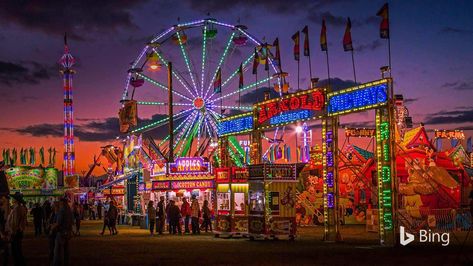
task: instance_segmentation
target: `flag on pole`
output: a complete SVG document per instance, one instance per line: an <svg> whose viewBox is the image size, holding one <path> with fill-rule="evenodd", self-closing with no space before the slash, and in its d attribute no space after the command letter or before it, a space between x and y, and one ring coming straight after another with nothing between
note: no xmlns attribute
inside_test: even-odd
<svg viewBox="0 0 473 266"><path fill-rule="evenodd" d="M353 47L351 35L351 22L350 18L348 18L345 32L343 40L343 45L344 51L353 51Z"/></svg>
<svg viewBox="0 0 473 266"><path fill-rule="evenodd" d="M389 14L388 3L385 3L382 8L378 11L376 15L381 17L382 19L381 23L380 24L380 38L385 39L389 39Z"/></svg>
<svg viewBox="0 0 473 266"><path fill-rule="evenodd" d="M214 93L221 93L221 86L222 82L221 75L221 68L219 68L217 72L216 77L214 81Z"/></svg>
<svg viewBox="0 0 473 266"><path fill-rule="evenodd" d="M257 70L259 63L259 59L260 61L258 53L257 48L255 48L254 53L253 68L252 72L255 76L257 74Z"/></svg>
<svg viewBox="0 0 473 266"><path fill-rule="evenodd" d="M280 52L279 42L278 38L276 38L273 43L273 45L275 48L275 54L274 59L273 61L276 66L281 67L281 63Z"/></svg>
<svg viewBox="0 0 473 266"><path fill-rule="evenodd" d="M304 48L303 52L304 56L310 56L310 51L309 40L308 27L307 25L303 28L302 32L304 33Z"/></svg>
<svg viewBox="0 0 473 266"><path fill-rule="evenodd" d="M239 75L239 89L241 90L243 87L243 67L241 63L238 71Z"/></svg>
<svg viewBox="0 0 473 266"><path fill-rule="evenodd" d="M327 43L326 30L325 19L323 19L322 24L322 26L320 36L320 41L321 49L322 51L326 51L328 50Z"/></svg>
<svg viewBox="0 0 473 266"><path fill-rule="evenodd" d="M292 40L294 41L294 49L293 47L294 59L297 61L301 60L300 59L300 46L299 42L300 38L300 32L298 31L292 36Z"/></svg>

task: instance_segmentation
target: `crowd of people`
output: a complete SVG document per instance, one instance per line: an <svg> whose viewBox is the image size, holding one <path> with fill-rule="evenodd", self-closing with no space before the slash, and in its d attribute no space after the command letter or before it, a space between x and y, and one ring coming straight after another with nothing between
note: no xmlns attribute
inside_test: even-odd
<svg viewBox="0 0 473 266"><path fill-rule="evenodd" d="M183 202L180 208L176 204L175 200L171 200L166 204L164 196L161 196L159 201L155 207L154 201L149 201L147 207L147 213L150 235L154 235L154 233L163 234L164 228L167 222L169 234L182 234L182 225L184 228L184 233L190 234L192 229L192 234L200 234L201 230L205 230L205 232L212 231L211 212L208 200L204 200L202 209L196 197L192 196L190 204L186 198L183 198ZM202 224L199 222L202 216Z"/></svg>

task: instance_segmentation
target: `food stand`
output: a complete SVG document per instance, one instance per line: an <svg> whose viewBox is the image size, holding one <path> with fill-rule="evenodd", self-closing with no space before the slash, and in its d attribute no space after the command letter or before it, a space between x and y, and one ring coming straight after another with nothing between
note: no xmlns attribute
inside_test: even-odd
<svg viewBox="0 0 473 266"><path fill-rule="evenodd" d="M217 214L216 221L217 221L215 233L216 237L236 237L246 235L248 230L248 210L247 206L248 198L248 172L246 168L229 167L225 168L219 168L215 170L216 181L217 185L216 193L217 199Z"/></svg>
<svg viewBox="0 0 473 266"><path fill-rule="evenodd" d="M295 208L295 189L297 182L296 164L256 164L248 167L249 175L248 179L249 187L248 198L249 196L249 213L248 220L250 240L261 239L280 239L285 238L293 240L296 235Z"/></svg>

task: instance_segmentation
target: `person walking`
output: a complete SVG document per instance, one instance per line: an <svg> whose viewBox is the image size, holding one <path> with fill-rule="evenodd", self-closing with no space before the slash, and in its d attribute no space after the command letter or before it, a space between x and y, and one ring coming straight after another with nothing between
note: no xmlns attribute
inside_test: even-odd
<svg viewBox="0 0 473 266"><path fill-rule="evenodd" d="M106 210L105 209L104 218L104 219L102 231L102 232L99 234L103 236L105 231L106 226L107 227L111 236L112 232L109 221L108 211Z"/></svg>
<svg viewBox="0 0 473 266"><path fill-rule="evenodd" d="M8 265L9 256L8 243L8 238L6 230L6 225L7 219L9 212L8 195L4 196L0 196L0 252L3 252L3 265Z"/></svg>
<svg viewBox="0 0 473 266"><path fill-rule="evenodd" d="M49 235L50 232L49 231L50 226L49 225L49 220L51 216L52 211L52 207L50 201L48 200L46 200L43 204L42 208L43 212L43 230L46 235Z"/></svg>
<svg viewBox="0 0 473 266"><path fill-rule="evenodd" d="M7 219L6 230L10 236L11 242L11 252L13 257L14 265L25 265L25 259L23 255L22 249L23 233L26 228L27 220L27 210L25 204L27 203L23 200L23 196L20 192L16 192L15 194L10 197L13 199L13 208L9 215Z"/></svg>
<svg viewBox="0 0 473 266"><path fill-rule="evenodd" d="M53 264L54 266L65 265L69 265L69 241L72 235L73 227L73 214L71 208L70 208L68 199L65 197L61 199L59 204L60 208L56 217L56 222L54 225L54 230L56 230L56 237L55 242Z"/></svg>
<svg viewBox="0 0 473 266"><path fill-rule="evenodd" d="M149 201L148 203L147 210L149 226L150 236L153 236L154 234L154 228L156 221L156 208L154 207L154 203L153 201Z"/></svg>
<svg viewBox="0 0 473 266"><path fill-rule="evenodd" d="M101 200L98 200L97 207L97 212L99 221L100 220L102 219L102 213L103 205Z"/></svg>
<svg viewBox="0 0 473 266"><path fill-rule="evenodd" d="M73 211L73 217L75 226L75 230L74 235L79 236L80 236L80 228L81 224L80 209L79 204L76 202L75 201L73 208L72 213Z"/></svg>
<svg viewBox="0 0 473 266"><path fill-rule="evenodd" d="M200 214L200 207L198 201L195 196L192 196L191 212L192 228L192 234L200 234L199 220Z"/></svg>
<svg viewBox="0 0 473 266"><path fill-rule="evenodd" d="M165 223L166 218L165 215L165 204L164 200L165 200L164 196L160 196L160 201L158 202L157 209L157 219L156 232L161 235L163 234L163 231Z"/></svg>
<svg viewBox="0 0 473 266"><path fill-rule="evenodd" d="M189 203L187 200L187 198L183 198L183 203L181 207L181 214L183 218L184 216L184 223L185 233L188 234L190 233L189 226L190 219L191 215L191 208Z"/></svg>
<svg viewBox="0 0 473 266"><path fill-rule="evenodd" d="M60 205L58 201L55 201L53 204L52 210L47 222L48 223L47 228L47 229L49 233L48 237L49 247L49 264L51 265L53 264L54 254L55 244L57 233L57 227L56 229L55 225L57 222L57 216L59 212L60 209Z"/></svg>
<svg viewBox="0 0 473 266"><path fill-rule="evenodd" d="M89 218L89 206L87 202L85 201L84 200L83 207L83 218L84 220L88 220Z"/></svg>
<svg viewBox="0 0 473 266"><path fill-rule="evenodd" d="M43 220L43 211L39 203L35 203L34 207L33 208L30 212L30 213L33 217L33 221L35 233L35 237L37 237L41 235L42 234Z"/></svg>
<svg viewBox="0 0 473 266"><path fill-rule="evenodd" d="M209 207L209 203L208 200L204 200L204 203L202 208L203 222L202 226L206 233L207 233L209 228L212 233L211 215L211 211Z"/></svg>
<svg viewBox="0 0 473 266"><path fill-rule="evenodd" d="M113 235L119 234L118 233L116 226L118 215L118 209L116 206L115 201L111 200L110 202L110 206L108 211L109 225L111 229Z"/></svg>
<svg viewBox="0 0 473 266"><path fill-rule="evenodd" d="M172 234L176 234L177 233L182 234L181 227L179 222L181 217L181 213L178 206L176 205L174 200L171 200L170 203L169 211L170 229Z"/></svg>

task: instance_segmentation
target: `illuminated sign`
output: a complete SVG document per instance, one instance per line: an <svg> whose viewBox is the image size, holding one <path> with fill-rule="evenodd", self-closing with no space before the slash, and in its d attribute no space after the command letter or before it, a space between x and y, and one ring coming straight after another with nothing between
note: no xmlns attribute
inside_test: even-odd
<svg viewBox="0 0 473 266"><path fill-rule="evenodd" d="M327 94L328 102L328 115L331 116L359 111L378 107L386 104L388 100L388 79L383 79L383 80L367 83L354 87L330 93Z"/></svg>
<svg viewBox="0 0 473 266"><path fill-rule="evenodd" d="M169 165L170 173L173 174L189 174L209 173L210 171L210 166L209 162L204 162L203 158L199 157L182 157L177 159L176 159L175 163L170 163Z"/></svg>
<svg viewBox="0 0 473 266"><path fill-rule="evenodd" d="M345 136L348 137L375 137L376 133L376 131L375 129L363 128L345 128Z"/></svg>
<svg viewBox="0 0 473 266"><path fill-rule="evenodd" d="M107 196L123 196L125 194L125 190L124 186L113 186L111 190L111 192L109 188L103 190L104 195Z"/></svg>
<svg viewBox="0 0 473 266"><path fill-rule="evenodd" d="M435 138L451 139L464 140L465 138L465 136L463 130L435 130Z"/></svg>
<svg viewBox="0 0 473 266"><path fill-rule="evenodd" d="M152 189L152 183L150 182L142 182L138 184L138 191L142 192L147 191L153 190Z"/></svg>
<svg viewBox="0 0 473 266"><path fill-rule="evenodd" d="M278 98L259 103L255 105L255 117L257 120L256 128L261 129L268 128L282 125L292 123L296 121L302 121L322 117L325 103L324 91L321 89L312 89L305 91L291 94L282 98Z"/></svg>
<svg viewBox="0 0 473 266"><path fill-rule="evenodd" d="M232 182L247 182L249 173L247 172L249 171L245 168L240 168L234 167L233 169Z"/></svg>
<svg viewBox="0 0 473 266"><path fill-rule="evenodd" d="M171 188L174 189L199 189L214 188L214 182L210 180L202 180L200 181L172 181L171 184Z"/></svg>
<svg viewBox="0 0 473 266"><path fill-rule="evenodd" d="M34 189L53 190L57 188L57 181L59 173L57 169L53 168L30 167L28 166L20 166L6 169L5 172L10 189Z"/></svg>
<svg viewBox="0 0 473 266"><path fill-rule="evenodd" d="M153 181L151 190L165 190L170 189L170 182L168 181Z"/></svg>
<svg viewBox="0 0 473 266"><path fill-rule="evenodd" d="M218 135L221 136L240 134L251 131L253 128L253 113L251 112L234 116L225 118L221 120L220 121L218 129Z"/></svg>
<svg viewBox="0 0 473 266"><path fill-rule="evenodd" d="M275 180L296 180L296 172L294 164L258 164L256 165L252 165L248 166L248 171L249 179L256 180L260 179Z"/></svg>
<svg viewBox="0 0 473 266"><path fill-rule="evenodd" d="M151 172L150 176L152 177L161 175L165 175L166 173L166 166L165 164L161 164L155 163L152 165Z"/></svg>
<svg viewBox="0 0 473 266"><path fill-rule="evenodd" d="M216 177L216 181L222 183L229 182L230 180L230 169L228 168L220 168L215 170Z"/></svg>

